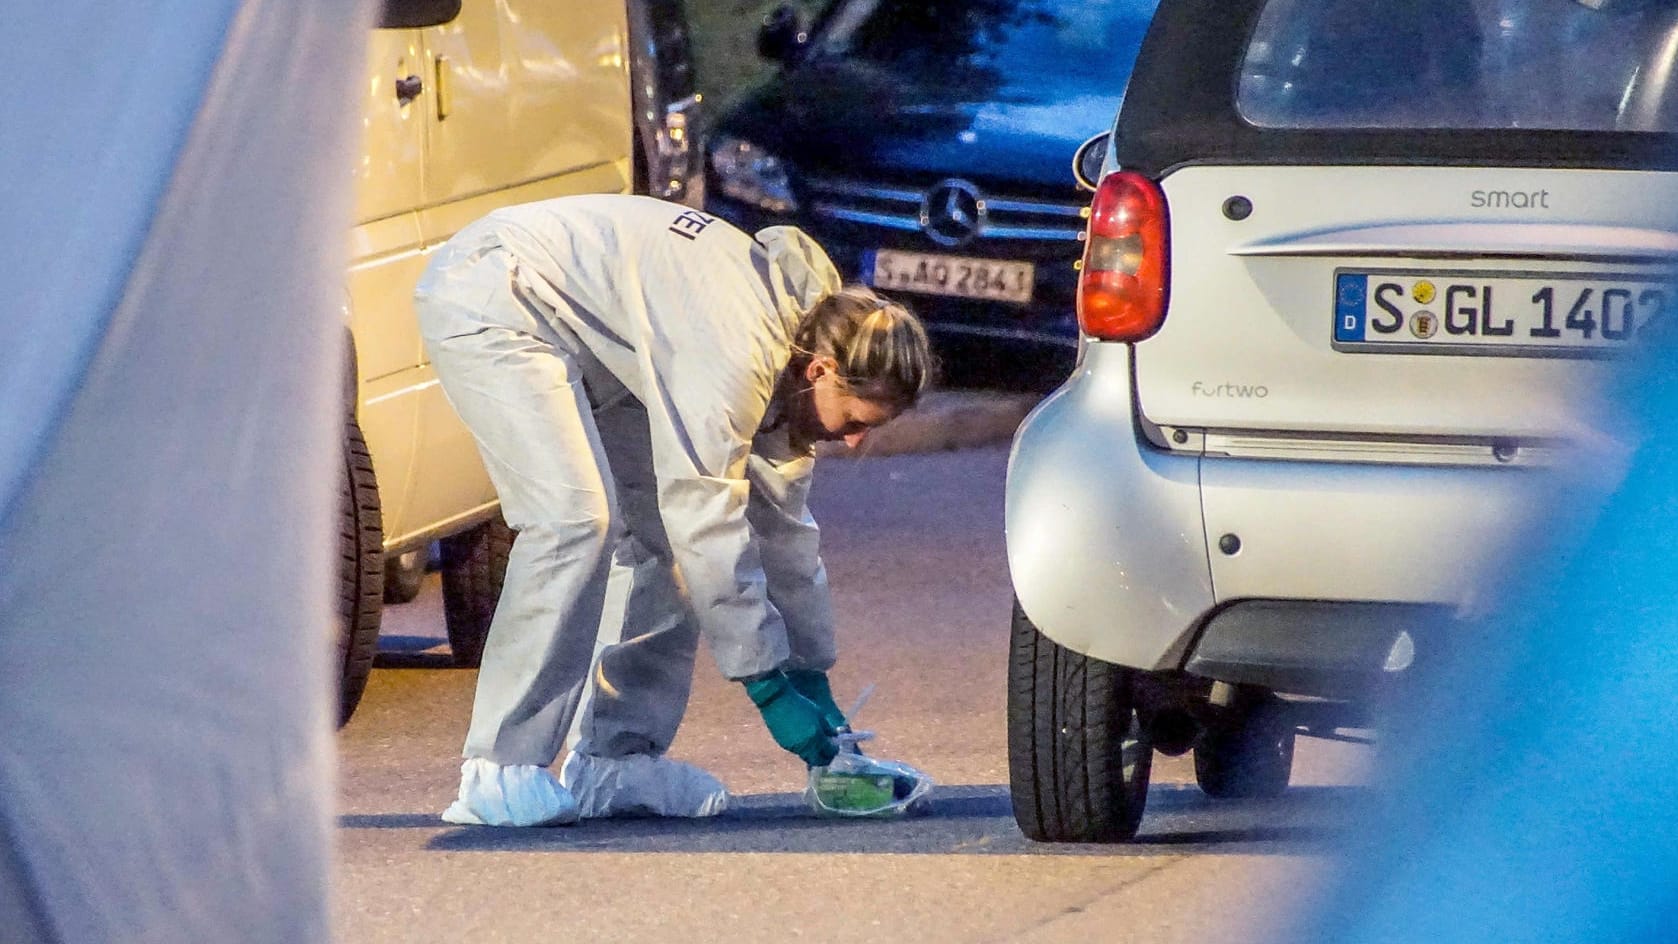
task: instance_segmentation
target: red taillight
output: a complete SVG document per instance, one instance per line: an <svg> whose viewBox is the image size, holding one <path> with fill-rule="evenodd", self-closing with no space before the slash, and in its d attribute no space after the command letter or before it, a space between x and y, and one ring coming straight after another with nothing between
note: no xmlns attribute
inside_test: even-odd
<svg viewBox="0 0 1678 944"><path fill-rule="evenodd" d="M1117 172L1102 178L1092 202L1089 229L1080 272L1077 305L1078 322L1085 333L1100 340L1140 341L1157 331L1165 316L1167 236L1166 204L1162 193L1154 181L1133 172Z"/></svg>

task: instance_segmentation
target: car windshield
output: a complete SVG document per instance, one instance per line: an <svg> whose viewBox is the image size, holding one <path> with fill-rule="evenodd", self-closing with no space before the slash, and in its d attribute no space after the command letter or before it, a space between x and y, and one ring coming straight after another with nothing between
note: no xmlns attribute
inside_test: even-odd
<svg viewBox="0 0 1678 944"><path fill-rule="evenodd" d="M1156 0L899 0L849 0L832 11L811 51L816 59L842 58L887 67L929 83L949 82L961 89L1056 85L1083 90L1095 87L1112 96L1121 91Z"/></svg>
<svg viewBox="0 0 1678 944"><path fill-rule="evenodd" d="M1268 0L1249 43L1239 82L1237 105L1242 117L1257 126L1282 128L1525 129L1670 132L1678 128L1678 92L1672 77L1678 61L1678 0Z"/></svg>

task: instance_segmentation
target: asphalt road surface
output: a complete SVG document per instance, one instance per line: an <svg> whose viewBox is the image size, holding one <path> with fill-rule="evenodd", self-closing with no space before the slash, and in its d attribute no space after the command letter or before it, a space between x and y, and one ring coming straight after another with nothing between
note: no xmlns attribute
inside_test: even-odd
<svg viewBox="0 0 1678 944"><path fill-rule="evenodd" d="M341 735L340 823L334 923L343 942L706 941L763 943L783 940L924 942L1257 941L1284 934L1292 907L1308 901L1335 862L1336 839L1351 832L1368 759L1365 746L1300 739L1293 789L1274 802L1213 802L1195 788L1190 758L1156 758L1147 817L1137 843L1105 847L1033 844L1020 835L1009 812L1004 721L1009 595L1001 527L1005 448L992 448L821 462L814 499L839 616L841 657L832 679L842 706L870 683L877 687L857 723L880 734L869 752L918 765L938 781L928 815L896 822L817 820L803 810L801 765L773 745L739 686L723 680L702 651L690 711L671 754L717 773L736 795L734 808L722 818L700 821L596 821L569 828L522 830L451 827L436 816L453 797L475 673L450 667L435 574L418 601L387 610L381 654L362 707Z"/></svg>

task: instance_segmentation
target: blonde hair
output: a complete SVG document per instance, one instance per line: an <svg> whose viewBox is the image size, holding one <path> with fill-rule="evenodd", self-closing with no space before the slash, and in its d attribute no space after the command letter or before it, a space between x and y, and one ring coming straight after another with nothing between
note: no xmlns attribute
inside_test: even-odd
<svg viewBox="0 0 1678 944"><path fill-rule="evenodd" d="M936 367L924 325L904 305L881 297L865 285L848 285L818 301L806 315L793 336L794 357L833 357L841 377L854 394L865 399L891 403L900 409L911 408L931 381Z"/></svg>

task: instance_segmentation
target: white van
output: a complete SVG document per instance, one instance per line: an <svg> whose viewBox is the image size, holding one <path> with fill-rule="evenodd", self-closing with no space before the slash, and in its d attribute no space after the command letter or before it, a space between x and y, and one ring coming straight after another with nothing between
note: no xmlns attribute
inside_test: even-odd
<svg viewBox="0 0 1678 944"><path fill-rule="evenodd" d="M379 27L371 32L360 106L365 140L354 174L357 196L345 301L350 337L340 583L341 724L351 715L365 686L377 645L386 559L441 543L447 630L457 664L477 665L513 535L500 520L496 497L471 437L447 402L425 355L411 303L412 290L432 250L466 224L501 206L584 192L643 192L679 197L686 183L686 111L694 104L680 2L660 0L386 0Z"/></svg>

